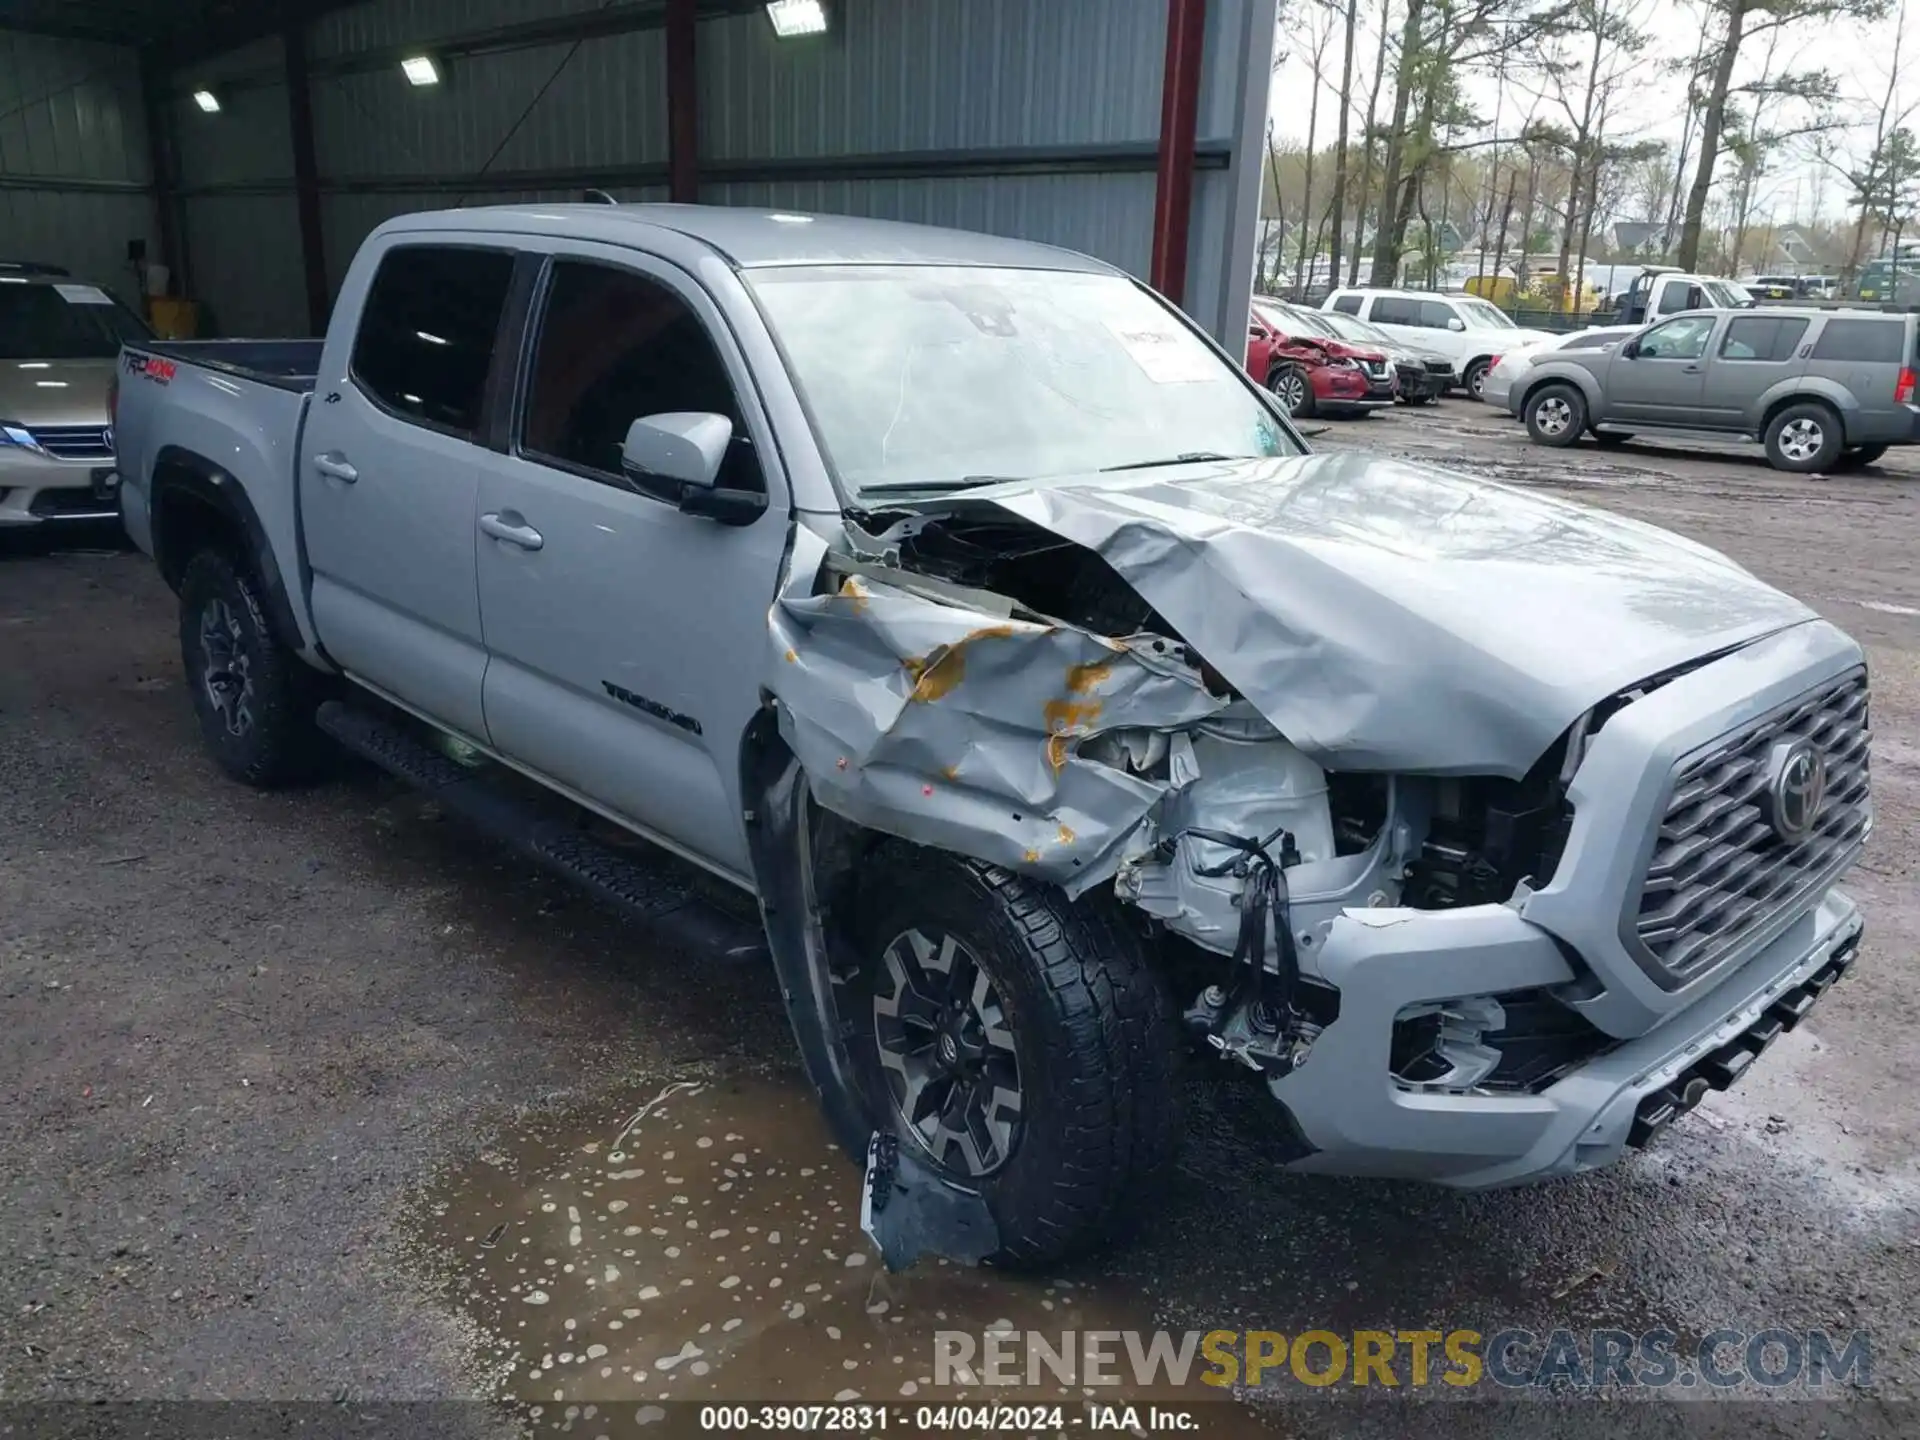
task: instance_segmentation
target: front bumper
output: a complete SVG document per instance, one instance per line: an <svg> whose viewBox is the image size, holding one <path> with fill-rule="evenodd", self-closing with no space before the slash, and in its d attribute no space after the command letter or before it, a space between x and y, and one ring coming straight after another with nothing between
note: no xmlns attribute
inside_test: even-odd
<svg viewBox="0 0 1920 1440"><path fill-rule="evenodd" d="M1435 371L1420 365L1396 366L1399 398L1409 401L1442 396L1453 386L1454 380L1451 370Z"/></svg>
<svg viewBox="0 0 1920 1440"><path fill-rule="evenodd" d="M1340 1016L1317 1037L1303 1064L1268 1087L1289 1113L1298 1144L1288 1164L1299 1171L1422 1179L1468 1190L1508 1186L1600 1168L1647 1140L1711 1089L1730 1084L1781 1030L1793 1026L1851 962L1863 928L1858 910L1843 892L1831 888L1787 929L1685 1009L1641 1037L1618 1042L1538 1092L1435 1092L1402 1086L1391 1077L1392 1024L1405 1007L1423 1002L1555 986L1575 978L1554 937L1503 905L1448 911L1352 911L1333 925L1315 968L1342 992Z"/></svg>
<svg viewBox="0 0 1920 1440"><path fill-rule="evenodd" d="M51 522L115 520L120 514L117 498L118 478L111 461L68 461L27 453L10 452L0 463L0 528L29 527Z"/></svg>
<svg viewBox="0 0 1920 1440"><path fill-rule="evenodd" d="M1558 863L1548 881L1506 903L1449 910L1346 909L1302 957L1303 970L1339 991L1339 1014L1314 1040L1303 1064L1269 1085L1291 1114L1300 1144L1289 1159L1301 1169L1427 1179L1467 1189L1506 1185L1594 1168L1618 1157L1636 1127L1699 1100L1696 1066L1762 1038L1752 1028L1771 1006L1800 990L1858 944L1861 917L1836 884L1858 849L1805 872L1806 889L1779 893L1778 910L1755 918L1739 948L1697 969L1673 974L1629 947L1657 834L1665 821L1677 766L1728 737L1744 734L1859 669L1859 646L1825 621L1808 621L1751 643L1666 681L1614 713L1592 737L1567 792L1574 816ZM1394 1078L1394 1026L1410 1006L1546 992L1590 1027L1562 1067L1536 1090L1419 1088Z"/></svg>

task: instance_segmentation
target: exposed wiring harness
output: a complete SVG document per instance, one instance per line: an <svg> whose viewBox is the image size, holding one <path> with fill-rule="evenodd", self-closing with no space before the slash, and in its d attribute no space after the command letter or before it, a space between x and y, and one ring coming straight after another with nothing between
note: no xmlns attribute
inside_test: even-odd
<svg viewBox="0 0 1920 1440"><path fill-rule="evenodd" d="M1195 868L1194 874L1206 878L1235 877L1245 882L1239 898L1239 926L1234 950L1229 960L1229 994L1238 993L1267 1011L1283 1036L1295 1033L1300 1018L1294 1004L1300 964L1291 926L1289 886L1284 871L1302 860L1293 835L1282 826L1262 839L1191 827L1174 839L1190 837L1230 849L1236 853L1218 864ZM1270 997L1266 962L1268 922L1272 921L1277 945L1274 993Z"/></svg>

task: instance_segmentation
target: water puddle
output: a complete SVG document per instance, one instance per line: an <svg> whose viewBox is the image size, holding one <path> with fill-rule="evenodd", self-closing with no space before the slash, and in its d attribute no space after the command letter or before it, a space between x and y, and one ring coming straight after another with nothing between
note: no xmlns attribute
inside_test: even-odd
<svg viewBox="0 0 1920 1440"><path fill-rule="evenodd" d="M1206 1363L1198 1359L1186 1386L1134 1384L1124 1343L1113 1347L1127 1382L1098 1389L1060 1383L1056 1373L1014 1360L1023 1384L985 1386L955 1347L972 1344L978 1361L988 1332L1133 1331L1147 1344L1154 1324L1148 1301L1101 1283L1020 1276L928 1260L905 1274L886 1275L859 1224L860 1176L832 1144L807 1094L771 1081L735 1078L662 1087L626 1114L537 1122L443 1179L427 1197L425 1245L461 1317L477 1331L501 1398L518 1403L543 1429L594 1410L649 1420L661 1402L938 1404L1058 1402L1081 1414L1086 1404L1163 1399L1205 1406L1207 1434L1266 1434L1260 1419L1196 1380Z"/></svg>

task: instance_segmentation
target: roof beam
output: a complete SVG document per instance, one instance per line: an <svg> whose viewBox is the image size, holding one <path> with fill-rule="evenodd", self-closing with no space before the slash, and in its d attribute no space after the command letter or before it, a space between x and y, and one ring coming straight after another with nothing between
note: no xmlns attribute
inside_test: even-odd
<svg viewBox="0 0 1920 1440"><path fill-rule="evenodd" d="M242 12L211 23L191 25L154 41L160 63L167 68L176 68L206 59L296 28L305 27L332 10L344 8L362 0L251 0Z"/></svg>

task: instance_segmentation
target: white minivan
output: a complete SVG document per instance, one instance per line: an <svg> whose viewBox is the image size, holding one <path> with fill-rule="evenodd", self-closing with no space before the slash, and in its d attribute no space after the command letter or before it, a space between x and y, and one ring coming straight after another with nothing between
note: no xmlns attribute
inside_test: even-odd
<svg viewBox="0 0 1920 1440"><path fill-rule="evenodd" d="M1531 347L1554 337L1548 332L1522 328L1491 303L1473 295L1401 290L1359 288L1334 290L1321 308L1360 317L1399 339L1436 350L1453 362L1456 381L1478 400L1488 371L1503 355Z"/></svg>

